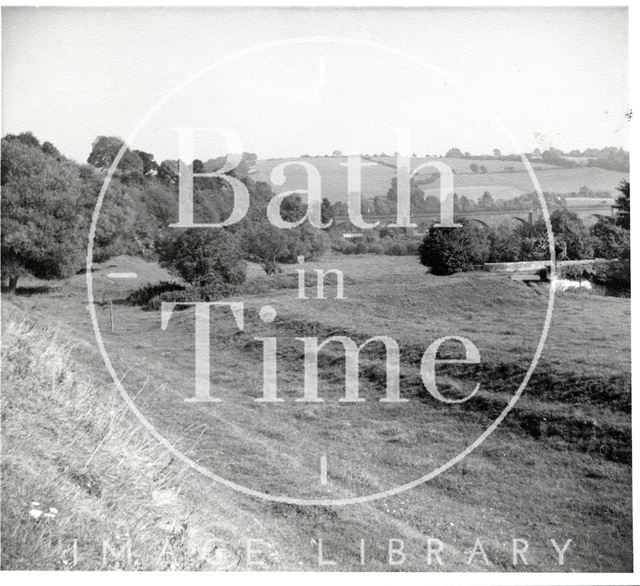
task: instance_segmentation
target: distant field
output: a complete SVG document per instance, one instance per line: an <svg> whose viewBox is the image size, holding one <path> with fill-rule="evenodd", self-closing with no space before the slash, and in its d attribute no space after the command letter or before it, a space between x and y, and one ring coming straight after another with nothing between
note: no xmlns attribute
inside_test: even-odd
<svg viewBox="0 0 640 586"><path fill-rule="evenodd" d="M497 160L475 160L442 158L436 160L448 164L456 173L454 186L457 193L476 199L485 191L489 191L495 199L506 199L534 191L534 187L523 163ZM622 179L627 179L629 174L592 167L569 169L555 167L537 162L534 167L543 191L562 193L576 192L585 185L593 190L607 190L614 194L615 189ZM322 195L333 201L347 201L347 169L342 164L346 162L346 157L311 157L300 159L278 159L257 161L257 173L252 175L254 180L268 181L272 168L288 160L296 160L313 164L319 170L322 182ZM362 193L364 198L386 195L395 173L393 157L379 159L384 163L362 169ZM306 184L306 171L298 165L293 165L286 170L287 182L282 186L273 188L278 192L305 188ZM470 171L470 163L487 166L488 174L475 174ZM438 184L434 183L422 187L428 195L438 195ZM416 158L411 160L413 169L428 160L423 158ZM515 172L505 172L506 167L513 167ZM427 174L431 171L425 168Z"/></svg>
<svg viewBox="0 0 640 586"><path fill-rule="evenodd" d="M546 291L482 272L442 277L428 275L413 257L333 256L294 268L344 270L346 300L298 300L295 289L282 289L246 298L245 331L239 334L224 311L217 315L212 328L212 391L223 403L191 405L182 401L193 394L194 319L191 308L174 314L165 333L160 330L158 314L127 305L123 300L140 282L167 279L167 274L142 260L122 256L97 267L94 274L98 315L106 345L116 369L139 406L159 430L199 462L232 481L273 494L340 497L375 492L412 480L448 460L477 437L506 405L529 364L544 321ZM269 565L277 569L315 567L314 539L344 546L333 554L342 569L359 568L359 539L365 536L372 547L368 569L383 569L388 538L404 538L411 553L403 569L430 569L423 564L427 537L434 536L444 541L447 570L486 570L480 561L467 567L466 557L480 535L491 560L499 569L511 569L510 539L523 537L531 542L528 570L623 571L631 569L630 368L629 300L566 293L558 296L548 342L525 394L497 431L463 462L427 484L394 497L353 507L305 507L264 503L210 483L190 472L182 473L186 494L194 494L194 507L202 511L216 510L224 502L227 533L239 540L246 532L246 515L261 519L256 531L269 537L280 556ZM378 402L384 391L384 370L379 347L362 352L360 405L338 403L344 392L344 361L337 346L324 349L319 363L321 404L294 403L302 391L302 345L295 337L349 335L359 342L381 333L395 338L401 346L402 370L401 394L411 402L391 406ZM44 294L18 295L14 302L32 318L59 330L106 385L107 381L87 316L84 277L80 275ZM482 360L479 366L440 367L440 389L450 397L464 396L473 380L482 384L478 395L463 405L442 405L425 392L418 374L420 358L427 345L444 335L465 335L478 346ZM262 386L262 348L253 336L278 338L280 406L255 403ZM565 567L555 567L549 537L575 540ZM259 321L256 311L268 303L279 313L272 325ZM109 271L137 271L138 282L108 280ZM320 486L320 456L327 455L328 484ZM110 333L108 299L115 309L115 333ZM251 278L263 278L254 266ZM244 519L234 530L233 518Z"/></svg>

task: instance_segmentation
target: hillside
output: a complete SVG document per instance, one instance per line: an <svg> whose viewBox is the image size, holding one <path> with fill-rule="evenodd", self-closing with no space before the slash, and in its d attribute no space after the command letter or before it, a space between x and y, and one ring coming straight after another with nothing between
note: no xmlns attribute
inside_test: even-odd
<svg viewBox="0 0 640 586"><path fill-rule="evenodd" d="M535 190L523 163L490 159L477 160L442 158L437 160L450 166L455 172L454 186L457 193L476 199L488 190L496 200L507 199ZM577 192L583 185L593 190L606 190L614 194L615 188L622 179L628 179L628 174L594 167L558 168L542 163L535 163L534 168L543 191L560 193ZM302 158L258 160L255 173L251 174L254 180L268 181L272 169L286 161L297 161L311 163L319 170L322 181L322 195L332 201L346 201L347 183L346 157L306 157ZM362 170L362 198L385 197L395 173L395 161L393 157L377 158L382 163ZM274 186L274 191L279 192L304 188L306 184L306 172L302 167L295 165L287 169L287 182L281 187ZM471 173L469 165L472 163L487 166L487 174ZM422 187L428 195L438 195L438 184L434 183ZM423 158L412 158L412 169L428 160ZM513 167L513 172L504 169Z"/></svg>
<svg viewBox="0 0 640 586"><path fill-rule="evenodd" d="M5 325L3 388L8 389L3 427L7 443L3 491L13 495L3 510L4 529L19 527L20 541L3 555L3 567L20 567L22 557L49 526L28 519L30 500L58 508L57 522L69 534L77 522L85 523L94 554L85 569L99 563L99 537L113 535L116 519L128 527L134 540L156 522L162 527L161 502L176 498L184 503L168 532L177 544L222 534L221 566L246 569L245 538L267 538L276 554L265 560L270 568L317 567L317 538L344 546L331 554L342 570L358 568L360 538L367 539L368 569L384 569L388 538L407 541L407 569L426 569L424 553L428 536L441 538L448 570L486 570L481 560L466 566L467 555L479 535L493 564L510 570L510 539L524 536L531 542L528 570L622 571L631 567L631 550L626 538L630 525L630 395L629 300L567 294L558 297L550 334L540 363L523 397L496 432L464 461L432 481L396 496L348 507L308 507L264 502L214 484L165 456L126 415L114 416L131 427L104 426L122 404L107 376L87 317L84 276L78 275L44 292L26 287L5 306ZM110 358L140 408L159 430L197 461L236 483L273 494L341 497L380 491L417 477L445 461L480 434L510 398L528 364L540 332L546 305L544 292L497 276L470 273L445 277L427 276L411 257L327 257L303 268L339 268L345 272L345 300L297 300L293 289L281 289L246 297L246 330L239 334L221 313L212 330L212 382L223 403L194 405L182 401L193 394L193 315L190 309L174 314L165 333L160 331L158 313L127 305L123 299L141 282L109 280L108 272L136 270L144 282L167 278L152 263L121 256L95 268L97 313ZM403 365L402 393L411 402L390 407L375 401L384 391L377 349L362 353L362 405L342 406L336 400L344 393L343 363L336 346L320 361L322 405L299 404L302 360L298 336L350 335L358 341L382 331L399 341ZM460 397L473 377L482 384L478 397L461 406L443 406L425 393L416 373L423 348L440 335L466 335L478 345L483 363L473 370L452 370L442 378L442 391ZM280 405L259 405L253 401L261 389L261 350L253 336L278 336ZM564 568L555 567L549 537L576 542ZM278 310L276 321L266 325L257 318L257 309L268 302ZM319 455L328 457L328 485L319 485ZM52 567L52 545L41 540L42 567ZM60 386L50 387L50 364L64 372ZM100 479L101 493L92 495L84 479ZM108 299L115 309L115 332L110 332ZM57 421L66 423L57 440L51 435ZM158 567L147 554L140 567ZM26 368L34 374L25 385L21 380ZM116 453L124 454L123 468L116 465ZM520 496L535 485L526 502ZM184 566L198 563L187 555Z"/></svg>

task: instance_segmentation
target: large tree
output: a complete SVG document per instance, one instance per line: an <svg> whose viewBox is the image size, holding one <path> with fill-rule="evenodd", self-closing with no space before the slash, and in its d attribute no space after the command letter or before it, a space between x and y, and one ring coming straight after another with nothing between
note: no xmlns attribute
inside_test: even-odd
<svg viewBox="0 0 640 586"><path fill-rule="evenodd" d="M89 164L100 169L106 169L111 166L121 148L124 146L124 141L118 137L98 136L92 146L92 150L87 160ZM135 152L126 149L118 165L118 168L122 174L139 177L143 176L144 172L144 163L140 156Z"/></svg>
<svg viewBox="0 0 640 586"><path fill-rule="evenodd" d="M84 217L78 209L82 194L83 184L76 165L44 152L36 142L9 137L2 140L2 228L1 247L3 279L8 278L9 291L15 291L20 275L30 274L43 279L64 278L74 273L80 266L84 250L82 235Z"/></svg>

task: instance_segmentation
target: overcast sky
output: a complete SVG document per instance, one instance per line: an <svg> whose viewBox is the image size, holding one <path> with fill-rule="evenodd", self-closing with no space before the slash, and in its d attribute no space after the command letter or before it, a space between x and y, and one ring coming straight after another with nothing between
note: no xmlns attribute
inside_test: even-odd
<svg viewBox="0 0 640 586"><path fill-rule="evenodd" d="M223 57L253 45L290 38L322 35L371 41L407 51L437 66L466 86L500 116L525 151L552 146L566 150L613 145L627 148L627 14L624 8L277 9L165 8L147 9L5 8L2 13L3 75L2 134L30 130L79 162L86 160L96 135L128 136L150 108L181 81ZM410 128L413 151L419 154L439 154L454 146L475 153L490 153L494 147L515 153L515 145L477 103L443 76L384 50L343 43L314 42L266 49L241 57L203 75L153 116L132 142L132 147L153 152L158 160L177 157L175 126L210 126L231 128L242 138L244 149L265 157L331 153L334 149L372 153L395 151L394 127ZM204 137L196 146L196 156L204 159L226 152L222 141Z"/></svg>

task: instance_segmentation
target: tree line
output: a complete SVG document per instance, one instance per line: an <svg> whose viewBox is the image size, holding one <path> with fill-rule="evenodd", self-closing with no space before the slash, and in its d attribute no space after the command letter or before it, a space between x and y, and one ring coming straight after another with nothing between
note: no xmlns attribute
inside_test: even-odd
<svg viewBox="0 0 640 586"><path fill-rule="evenodd" d="M242 221L219 231L168 228L176 220L178 207L178 162L174 160L156 161L152 153L126 148L107 190L97 223L93 247L93 261L101 263L116 255L127 254L157 259L180 274L187 265L204 266L206 254L219 246L239 261L249 260L260 263L269 275L278 271L278 263L295 262L300 255L308 259L322 255L328 243L327 236L306 222L296 228L284 231L275 228L267 222L266 206L274 195L268 183L252 181L248 171L257 159L254 153L244 153L240 164L230 173L247 186L251 202L249 213ZM1 177L3 230L1 238L2 278L9 290L15 292L20 276L31 275L41 279L65 278L77 273L85 262L91 218L108 169L125 143L118 137L101 136L96 138L86 164L80 164L63 156L51 142L41 142L30 132L2 137ZM198 222L219 222L229 216L233 207L233 196L225 182L217 177L196 177L194 181L194 214ZM290 195L282 203L282 217L289 222L304 218L306 207L300 196ZM196 173L215 171L223 165L225 158L219 157L203 162L197 159L190 163ZM331 204L326 199L321 206L324 222L333 214ZM226 278L241 279L241 273L227 273ZM185 260L186 251L191 251L192 258ZM189 281L191 272L183 275Z"/></svg>

